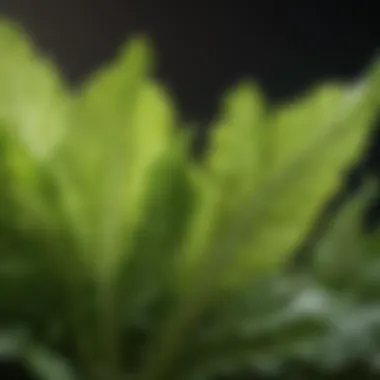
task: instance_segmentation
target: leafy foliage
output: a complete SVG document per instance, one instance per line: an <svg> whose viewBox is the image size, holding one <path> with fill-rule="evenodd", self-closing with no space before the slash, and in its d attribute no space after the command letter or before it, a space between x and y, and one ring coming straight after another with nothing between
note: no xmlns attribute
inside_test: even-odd
<svg viewBox="0 0 380 380"><path fill-rule="evenodd" d="M79 90L69 91L55 67L34 50L33 45L18 27L3 19L0 30L0 323L9 330L11 323L26 328L29 334L19 351L28 366L42 378L132 379L147 380L176 379L211 379L224 372L260 367L264 362L279 366L292 357L326 364L333 357L352 357L353 352L345 353L347 339L354 339L349 326L356 323L356 309L360 306L368 339L378 312L377 304L362 308L363 299L370 299L368 262L377 262L378 235L364 236L357 222L364 203L361 197L346 208L314 250L319 263L317 273L290 276L283 268L309 233L324 205L342 184L346 172L361 156L380 106L380 67L377 61L357 84L328 83L285 105L272 109L254 83L239 83L224 98L219 116L213 121L210 149L203 162L193 162L189 155L191 138L182 128L166 89L152 76L152 53L147 40L136 39L124 47L114 61L90 77ZM58 357L68 355L76 375ZM339 272L331 269L337 262L346 264ZM350 261L341 257L351 250Z"/></svg>

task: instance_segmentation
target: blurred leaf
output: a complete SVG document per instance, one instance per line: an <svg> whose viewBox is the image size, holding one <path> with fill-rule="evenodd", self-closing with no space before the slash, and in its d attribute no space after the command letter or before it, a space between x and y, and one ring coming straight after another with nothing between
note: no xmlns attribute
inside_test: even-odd
<svg viewBox="0 0 380 380"><path fill-rule="evenodd" d="M16 328L16 329L8 327L7 329L0 329L0 361L12 359L19 357L22 353L29 341L29 334L23 329Z"/></svg>
<svg viewBox="0 0 380 380"><path fill-rule="evenodd" d="M194 222L194 228L190 230L189 246L185 246L186 255L199 258L186 283L180 303L165 322L157 340L153 345L143 376L159 379L169 376L174 364L180 356L183 343L197 325L197 321L215 300L220 282L232 278L238 288L247 276L261 275L278 267L301 242L311 227L322 206L339 186L344 172L359 157L379 108L378 89L380 78L378 70L353 87L344 87L333 85L324 86L294 105L288 105L277 111L264 122L259 119L266 135L265 140L258 132L256 139L246 139L246 143L253 152L258 140L272 156L270 161L251 157L251 168L244 174L244 178L252 179L249 173L259 182L257 188L251 185L251 193L247 191L240 206L235 204L233 213L227 211L231 195L225 192L227 182L206 177L197 217ZM256 109L251 88L239 87L235 92L236 102L231 114L241 116L231 119L236 121L234 132L243 134L245 123L255 129L257 120L252 120L250 109ZM232 166L216 173L216 178L230 178ZM237 150L232 150L230 161L226 157L222 162L233 162ZM266 170L265 176L258 175L260 166ZM231 131L230 140L224 137L223 142L235 141Z"/></svg>
<svg viewBox="0 0 380 380"><path fill-rule="evenodd" d="M146 213L136 233L133 246L127 260L125 276L123 280L128 310L128 314L138 315L137 321L143 316L139 313L140 307L146 308L164 293L169 291L174 284L173 270L178 259L178 253L193 210L194 193L184 152L181 152L174 146L172 152L163 160L162 164L151 178L150 192L148 196ZM148 279L146 273L151 273Z"/></svg>
<svg viewBox="0 0 380 380"><path fill-rule="evenodd" d="M222 275L227 269L238 278L257 272L271 270L286 260L304 239L325 203L338 188L345 172L358 158L364 146L379 106L377 90L380 74L366 78L356 86L346 87L331 84L322 86L298 102L284 106L263 119L260 114L256 92L248 87L239 87L232 93L233 107L226 109L236 117L229 116L227 120L236 120L233 128L224 126L224 139L216 139L214 144L221 140L224 145L233 144L239 136L241 142L237 150L226 150L223 160L231 164L226 170L220 165L201 179L201 201L187 247L188 255L201 257L201 271L207 272L218 263L214 270ZM242 174L242 164L234 166L235 158L245 151L250 152L252 156L244 159L246 171ZM229 193L229 189L234 185L240 191L245 191L245 195ZM209 153L216 158L210 162L217 162L218 148ZM251 131L253 138L246 138L246 131ZM257 119L250 114L256 110ZM227 205L232 202L236 202L233 208Z"/></svg>
<svg viewBox="0 0 380 380"><path fill-rule="evenodd" d="M125 369L135 379L160 380L202 373L219 373L221 367L239 368L256 364L264 357L280 363L290 357L323 358L323 351L333 350L354 335L348 327L329 342L325 332L344 322L343 313L363 306L358 296L329 294L310 278L305 281L266 275L276 273L306 236L325 203L338 188L346 170L358 159L379 109L380 66L376 63L362 81L353 86L326 84L277 109L269 109L256 85L246 82L237 86L225 96L220 116L215 120L208 158L199 164L188 159L188 136L176 129L177 121L172 103L163 87L151 75L151 52L146 39L136 39L123 48L118 58L89 78L79 91L70 93L51 64L39 56L26 36L8 21L0 23L0 128L0 320L28 324L36 335L38 321L47 332L56 320L73 345L81 374L96 373L98 377L117 378ZM362 238L358 226L359 201L354 208L340 217L318 249L340 256L348 249L360 249ZM32 347L25 360L44 378L72 379L64 360L40 347ZM374 327L372 313L358 321L366 332L365 343ZM135 326L138 339L121 344L122 335L131 336ZM343 241L346 233L350 233L350 245ZM254 289L248 286L254 276ZM364 243L366 250L371 251L370 244Z"/></svg>
<svg viewBox="0 0 380 380"><path fill-rule="evenodd" d="M68 361L45 348L37 346L32 346L23 357L26 367L40 380L74 380L78 378L73 369L69 364Z"/></svg>
<svg viewBox="0 0 380 380"><path fill-rule="evenodd" d="M36 158L42 157L51 152L59 141L64 131L69 99L64 85L57 69L48 61L40 56L27 36L18 26L8 21L0 20L0 54L1 58L0 65L0 120L11 132L20 136L26 143L27 147Z"/></svg>
<svg viewBox="0 0 380 380"><path fill-rule="evenodd" d="M198 198L192 224L189 231L189 235L184 245L186 264L194 265L203 258L218 234L221 224L232 217L236 217L244 201L258 188L265 172L259 164L266 158L265 131L263 127L265 114L264 101L257 87L249 83L242 83L226 95L223 101L221 114L212 126L212 134L211 145L203 167L193 167L192 174L198 194Z"/></svg>
<svg viewBox="0 0 380 380"><path fill-rule="evenodd" d="M324 290L306 278L291 278L283 276L277 279L272 277L263 283L258 283L226 302L213 312L213 316L196 337L192 339L184 359L188 363L189 367L187 371L191 378L198 378L203 371L208 374L203 378L212 378L217 374L228 373L243 369L259 369L263 362L276 366L280 366L290 358L302 357L301 353L316 352L320 348L324 338L334 330L337 317L341 311L344 304L335 300ZM186 368L186 363L181 366Z"/></svg>
<svg viewBox="0 0 380 380"><path fill-rule="evenodd" d="M105 70L92 77L86 84L77 99L72 121L64 147L58 156L56 164L59 169L59 180L63 205L70 223L74 226L80 248L97 277L112 278L117 270L123 254L127 254L131 239L143 216L151 178L159 162L167 154L173 143L174 117L171 106L163 89L149 79L148 65L150 53L144 40L136 40L125 49L119 58Z"/></svg>
<svg viewBox="0 0 380 380"><path fill-rule="evenodd" d="M13 198L35 218L45 217L45 222L53 223L52 216L44 198L43 172L46 162L59 144L64 134L71 102L68 92L57 69L34 49L33 45L24 32L11 22L0 20L0 138L2 147L0 167L4 181L1 192L9 199ZM7 190L10 194L6 195Z"/></svg>
<svg viewBox="0 0 380 380"><path fill-rule="evenodd" d="M314 250L316 269L319 276L320 280L325 281L331 286L342 285L346 287L354 286L354 277L358 273L364 262L370 258L368 248L369 235L364 230L363 223L366 211L369 204L378 190L378 186L374 181L370 181L364 187L353 199L349 201L331 222L329 227L325 233L315 245Z"/></svg>
<svg viewBox="0 0 380 380"><path fill-rule="evenodd" d="M51 301L51 294L57 291L54 269L55 265L51 265L52 251L46 256L46 242L42 237L57 229L59 225L55 209L51 207L50 198L52 184L49 178L50 169L47 164L63 138L71 102L69 94L56 68L38 53L25 33L12 22L1 20L0 25L0 188L0 265L2 269L0 280L2 292L0 310L0 319L19 318L44 314L41 308Z"/></svg>
<svg viewBox="0 0 380 380"><path fill-rule="evenodd" d="M261 269L267 270L285 261L300 244L306 236L325 203L340 185L345 172L359 157L366 142L375 117L379 108L376 89L380 82L380 75L370 81L366 80L358 87L349 88L345 90L334 86L324 86L299 103L277 111L271 125L275 136L273 142L273 162L266 169L273 168L273 176L258 194L251 206L246 208L250 213L245 222L244 217L248 213L243 211L236 236L240 236L243 247L243 253L247 254L244 247L245 238L244 233L248 235L248 247L254 267L247 266L245 256L240 264L248 268L242 271L248 274ZM287 147L288 141L293 147ZM253 231L249 234L249 225ZM300 138L304 134L305 138ZM241 228L244 232L240 233Z"/></svg>

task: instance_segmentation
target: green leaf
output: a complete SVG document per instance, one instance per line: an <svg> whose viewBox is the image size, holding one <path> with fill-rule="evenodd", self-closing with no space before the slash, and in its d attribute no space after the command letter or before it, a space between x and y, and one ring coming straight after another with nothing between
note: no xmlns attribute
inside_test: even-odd
<svg viewBox="0 0 380 380"><path fill-rule="evenodd" d="M23 359L27 367L34 376L41 380L74 380L79 378L67 360L57 354L52 352L44 347L41 347L37 345L32 345L23 356Z"/></svg>
<svg viewBox="0 0 380 380"><path fill-rule="evenodd" d="M80 328L86 330L84 339L90 356L99 358L97 365L101 368L118 367L117 363L120 352L118 345L121 334L121 314L124 307L119 301L129 291L122 288L130 263L134 267L135 249L142 225L150 217L152 197L159 186L158 180L179 180L178 186L182 186L182 177L186 177L184 164L174 169L175 158L172 152L180 149L182 138L175 129L176 123L174 111L166 92L160 84L152 80L150 73L150 50L145 40L138 39L131 42L113 63L90 78L75 97L67 135L51 164L54 169L59 195L60 210L74 241L74 249L84 270L81 276L84 282L83 288L77 298L76 307L79 311ZM90 288L92 293L84 300L86 288ZM94 322L83 327L83 319ZM161 249L174 249L163 245ZM145 252L138 252L142 258ZM157 178L162 173L164 178Z"/></svg>
<svg viewBox="0 0 380 380"><path fill-rule="evenodd" d="M354 286L354 278L358 275L360 270L367 261L372 258L368 248L368 242L370 237L364 230L363 224L365 213L368 207L369 203L374 197L378 189L377 184L372 181L367 183L355 197L349 201L331 222L329 227L325 234L316 243L313 252L317 275L320 280L331 285L343 285L350 287Z"/></svg>
<svg viewBox="0 0 380 380"><path fill-rule="evenodd" d="M237 217L236 213L245 201L258 187L266 174L260 164L267 154L266 146L262 144L262 139L265 139L263 127L265 113L264 100L257 87L250 83L241 83L224 97L222 104L222 111L220 116L212 125L212 138L210 144L209 152L203 167L193 167L192 176L198 194L197 199L196 209L184 249L185 265L185 272L204 257L215 239L221 224L232 217Z"/></svg>
<svg viewBox="0 0 380 380"><path fill-rule="evenodd" d="M211 175L194 173L199 187L199 207L184 248L184 257L191 260L190 270L180 271L186 275L179 304L168 318L154 343L143 375L149 378L160 379L169 376L181 352L182 344L192 333L201 317L219 298L228 283L241 290L244 282L253 276L261 276L278 268L305 238L323 205L338 188L345 172L358 158L365 144L379 107L378 89L380 84L380 72L375 70L360 83L354 86L324 85L299 102L282 107L263 119L255 118L251 110L257 110L255 91L248 87L238 87L231 99L237 99L232 110L228 109L235 117L229 116L227 120L234 120L233 125L222 139L218 143L233 145L236 140L234 133L244 137L240 138L241 152L252 152L248 171L243 171L244 179L250 183L246 188L239 166L233 166L240 151L236 149L225 149L230 156L221 160L223 164L211 165ZM249 123L255 132L252 138L245 138ZM227 191L236 183L240 184L235 193ZM265 154L257 154L258 145Z"/></svg>
<svg viewBox="0 0 380 380"><path fill-rule="evenodd" d="M138 314L141 305L147 306L163 293L168 292L174 284L173 271L177 263L181 258L178 254L184 238L193 211L194 191L189 173L186 153L185 149L173 146L171 153L162 161L151 177L145 215L136 233L131 251L126 258L123 286L126 296L129 314ZM148 279L146 273L150 274Z"/></svg>
<svg viewBox="0 0 380 380"><path fill-rule="evenodd" d="M380 80L380 73L371 73L362 82L353 86L344 87L333 85L325 85L317 89L298 103L287 105L276 111L263 126L271 137L267 140L272 152L272 160L260 162L269 173L261 188L252 194L251 201L247 201L239 211L239 219L231 224L219 235L223 238L217 242L215 252L225 252L237 257L236 276L252 275L252 271L258 273L276 268L288 258L306 236L325 203L339 187L347 169L358 159L368 139L369 133L379 109L379 97L377 91Z"/></svg>
<svg viewBox="0 0 380 380"><path fill-rule="evenodd" d="M50 201L53 182L49 180L50 169L48 163L63 139L71 104L70 96L57 69L36 50L24 31L11 22L1 19L0 24L0 182L0 264L3 270L0 280L3 293L1 305L1 315L5 318L12 316L16 319L26 315L41 315L43 309L52 293L57 290L51 263L53 256L52 251L46 256L46 237L59 226L56 211ZM33 294L39 294L37 301ZM50 283L51 287L46 287L46 283Z"/></svg>
<svg viewBox="0 0 380 380"><path fill-rule="evenodd" d="M18 358L22 353L29 342L29 334L23 329L14 329L12 325L12 327L5 330L4 331L3 326L1 326L0 333L0 357L1 361L6 360Z"/></svg>
<svg viewBox="0 0 380 380"><path fill-rule="evenodd" d="M130 239L141 219L147 195L150 178L157 164L172 146L174 137L174 114L169 100L161 86L151 81L149 75L150 52L144 40L136 40L127 47L116 61L105 70L101 71L87 82L77 97L65 145L59 153L55 164L59 173L59 185L66 216L75 228L82 253L86 255L88 262L94 264L94 270L100 275L112 276L118 265L121 254L127 252L125 244Z"/></svg>
<svg viewBox="0 0 380 380"><path fill-rule="evenodd" d="M69 101L66 88L58 71L47 59L41 57L25 33L12 23L1 19L0 29L0 128L7 128L11 134L17 134L26 144L28 151L37 158L42 158L51 152L59 142L64 131Z"/></svg>
<svg viewBox="0 0 380 380"><path fill-rule="evenodd" d="M261 361L265 359L271 360L280 364L291 358L298 357L305 349L316 351L320 346L321 341L334 330L336 321L335 314L342 304L342 300L336 301L324 290L319 287L309 278L298 278L286 276L268 278L263 281L253 281L252 285L246 288L238 294L227 297L212 312L207 314L206 322L202 321L187 342L187 349L182 360L177 367L181 369L186 368L185 373L181 372L181 378L209 371L209 377L228 371L239 370L251 368L259 369Z"/></svg>
<svg viewBox="0 0 380 380"><path fill-rule="evenodd" d="M45 174L46 164L63 138L71 105L71 100L68 92L57 69L34 48L33 44L22 30L10 21L1 20L0 26L0 137L2 148L0 166L3 180L1 192L8 209L13 204L17 209L8 214L8 219L14 219L24 227L29 228L39 223L47 225L55 225L55 210L52 210L47 200L49 198Z"/></svg>

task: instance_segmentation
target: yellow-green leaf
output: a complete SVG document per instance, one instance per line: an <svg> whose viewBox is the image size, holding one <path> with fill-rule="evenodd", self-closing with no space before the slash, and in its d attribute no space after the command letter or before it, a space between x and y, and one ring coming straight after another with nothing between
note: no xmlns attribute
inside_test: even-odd
<svg viewBox="0 0 380 380"><path fill-rule="evenodd" d="M64 134L71 102L69 94L57 69L35 49L33 44L24 31L10 21L0 20L0 134L3 141L1 163L2 169L9 179L3 184L3 192L7 191L18 205L24 208L25 214L29 214L29 223L34 218L36 222L54 223L53 210L48 209L45 191L42 187L42 180L44 167L60 144Z"/></svg>
<svg viewBox="0 0 380 380"><path fill-rule="evenodd" d="M109 277L116 269L122 254L127 253L130 242L143 214L151 177L158 163L170 149L175 141L174 126L175 115L167 95L160 85L152 80L150 76L151 52L145 40L137 39L128 45L114 62L90 78L76 97L70 125L64 147L57 156L56 164L59 169L59 181L62 192L62 201L67 214L78 235L82 251L96 270Z"/></svg>

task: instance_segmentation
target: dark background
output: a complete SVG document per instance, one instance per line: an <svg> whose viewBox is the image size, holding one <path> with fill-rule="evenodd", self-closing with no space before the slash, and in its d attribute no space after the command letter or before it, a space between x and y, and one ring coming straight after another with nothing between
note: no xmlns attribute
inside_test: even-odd
<svg viewBox="0 0 380 380"><path fill-rule="evenodd" d="M247 76L255 77L272 101L281 100L307 87L316 81L332 77L352 78L364 69L380 44L380 39L376 3L371 7L371 1L323 1L308 0L292 1L254 0L243 2L239 1L159 0L0 0L0 12L12 17L23 24L42 48L54 57L70 81L76 83L98 66L114 56L119 45L126 39L139 32L147 33L154 41L159 59L158 74L174 92L185 120L206 122L215 111L219 93L237 79Z"/></svg>

